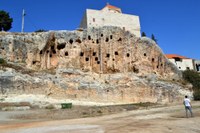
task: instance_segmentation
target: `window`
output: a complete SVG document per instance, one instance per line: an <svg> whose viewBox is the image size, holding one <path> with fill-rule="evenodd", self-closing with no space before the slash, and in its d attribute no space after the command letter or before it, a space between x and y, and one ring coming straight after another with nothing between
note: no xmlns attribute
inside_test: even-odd
<svg viewBox="0 0 200 133"><path fill-rule="evenodd" d="M95 22L95 18L93 18L93 22Z"/></svg>
<svg viewBox="0 0 200 133"><path fill-rule="evenodd" d="M175 61L179 61L182 62L182 59L180 58L175 58L174 57Z"/></svg>

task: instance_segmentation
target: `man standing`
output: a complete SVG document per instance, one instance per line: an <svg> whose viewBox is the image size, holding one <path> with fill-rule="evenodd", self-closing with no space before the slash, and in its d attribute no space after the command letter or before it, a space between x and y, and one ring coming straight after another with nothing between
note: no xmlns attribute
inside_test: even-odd
<svg viewBox="0 0 200 133"><path fill-rule="evenodd" d="M188 110L190 113L192 118L193 116L193 114L190 100L186 94L184 101L183 102L183 103L185 107L186 112L186 116L188 119Z"/></svg>

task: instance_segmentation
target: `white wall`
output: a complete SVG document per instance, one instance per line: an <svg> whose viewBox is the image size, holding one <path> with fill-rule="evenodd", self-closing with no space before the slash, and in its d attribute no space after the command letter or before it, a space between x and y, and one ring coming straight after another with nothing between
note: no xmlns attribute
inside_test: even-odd
<svg viewBox="0 0 200 133"><path fill-rule="evenodd" d="M126 31L129 31L134 34L138 37L141 37L140 29L140 25L139 16L125 14L119 13L115 13L107 11L101 11L89 9L86 10L87 18L87 27L94 27L111 26L115 26L123 28L124 27Z"/></svg>
<svg viewBox="0 0 200 133"><path fill-rule="evenodd" d="M182 59L182 61L175 61L175 59L169 59L171 62L177 66L179 70L187 70L187 68L188 66L190 70L195 70L194 66L193 61L192 59Z"/></svg>

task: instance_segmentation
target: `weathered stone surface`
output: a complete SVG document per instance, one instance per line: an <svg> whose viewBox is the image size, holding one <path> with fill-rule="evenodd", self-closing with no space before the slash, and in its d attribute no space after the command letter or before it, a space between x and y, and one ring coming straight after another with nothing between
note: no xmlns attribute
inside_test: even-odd
<svg viewBox="0 0 200 133"><path fill-rule="evenodd" d="M191 95L191 94L188 90L176 83L167 81L174 80L179 80L181 77L181 72L172 64L168 60L164 55L162 51L154 41L145 37L138 38L128 32L124 31L119 28L113 27L102 27L104 28L94 29L94 28L82 31L54 31L39 33L0 33L0 55L12 65L12 69L10 69L12 76L5 80L9 81L9 86L3 85L1 88L1 93L6 95L13 94L42 94L51 97L63 99L84 100L88 101L121 103L144 102L171 102L175 99L179 99L184 94L182 90ZM7 69L3 68L0 74L0 77L7 77L2 75L8 75ZM28 69L35 70L29 73ZM162 82L158 80L162 78ZM17 65L18 69L14 68Z"/></svg>
<svg viewBox="0 0 200 133"><path fill-rule="evenodd" d="M26 67L33 69L47 69L66 68L79 69L85 72L90 71L98 73L134 72L139 74L154 73L162 77L171 78L172 75L176 76L178 74L180 77L180 72L169 62L163 54L161 50L153 40L144 37L140 38L135 37L134 35L115 27L103 27L105 28L93 29L89 29L85 31L56 31L40 33L30 33L26 34L14 33L6 33L0 36L0 44L1 50L0 50L2 57L9 61L16 62L26 62Z"/></svg>

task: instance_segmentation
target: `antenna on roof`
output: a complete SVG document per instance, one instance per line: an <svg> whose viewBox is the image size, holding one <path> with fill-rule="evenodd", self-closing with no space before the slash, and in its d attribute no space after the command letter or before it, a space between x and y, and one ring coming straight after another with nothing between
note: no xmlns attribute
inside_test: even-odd
<svg viewBox="0 0 200 133"><path fill-rule="evenodd" d="M22 27L21 32L24 32L24 17L26 14L25 15L25 10L23 8L22 15Z"/></svg>

